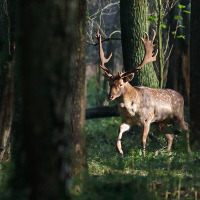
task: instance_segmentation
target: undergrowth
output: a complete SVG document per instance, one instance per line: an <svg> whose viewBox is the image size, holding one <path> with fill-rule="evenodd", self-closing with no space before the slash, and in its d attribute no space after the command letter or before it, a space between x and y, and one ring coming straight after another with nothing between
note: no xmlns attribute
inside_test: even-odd
<svg viewBox="0 0 200 200"><path fill-rule="evenodd" d="M199 152L186 153L186 143L184 133L177 132L173 144L172 151L169 152L165 149L166 145L166 140L164 136L156 131L156 130L153 126L150 131L150 136L147 141L147 154L145 158L142 156L141 147L141 130L137 128L123 134L122 145L125 154L122 156L117 153L116 148L117 133L121 122L120 118L106 118L102 119L88 120L86 124L85 131L87 142L87 153L88 169L89 173L82 187L83 187L81 194L74 191L74 199L93 199L98 200L111 199L128 199L153 199L200 199L200 156Z"/></svg>

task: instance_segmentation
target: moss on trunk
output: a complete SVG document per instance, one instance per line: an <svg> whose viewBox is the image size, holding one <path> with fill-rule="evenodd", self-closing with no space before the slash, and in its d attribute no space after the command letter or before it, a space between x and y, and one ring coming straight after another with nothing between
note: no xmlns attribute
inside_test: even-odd
<svg viewBox="0 0 200 200"><path fill-rule="evenodd" d="M124 68L126 71L134 68L138 66L141 62L144 56L144 48L142 43L139 37L144 37L146 32L148 32L147 17L147 0L120 0L120 10L121 26L122 42L123 58L124 64ZM135 85L140 85L152 87L158 87L159 83L152 62L144 66L142 70L136 73L132 83Z"/></svg>
<svg viewBox="0 0 200 200"><path fill-rule="evenodd" d="M86 79L85 81L86 76L85 72L86 68L85 59L85 47L86 25L85 21L86 17L86 0L78 0L78 10L76 18L76 32L74 44L75 48L75 52L74 69L72 80L72 103L71 120L70 135L73 147L72 171L71 174L74 175L80 174L82 170L84 170L87 166L85 148L84 149L85 144L85 140L83 136L83 132L85 119L86 94Z"/></svg>

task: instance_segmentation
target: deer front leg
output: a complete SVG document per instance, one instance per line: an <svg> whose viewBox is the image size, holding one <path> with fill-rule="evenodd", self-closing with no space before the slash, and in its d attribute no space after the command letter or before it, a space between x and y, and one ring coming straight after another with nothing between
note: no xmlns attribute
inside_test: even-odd
<svg viewBox="0 0 200 200"><path fill-rule="evenodd" d="M130 125L128 124L122 123L119 129L118 138L116 146L120 154L124 154L123 153L121 145L121 141L122 135L124 132L129 130L130 129Z"/></svg>
<svg viewBox="0 0 200 200"><path fill-rule="evenodd" d="M144 124L142 136L142 143L143 151L142 151L144 158L146 155L145 150L146 144L146 140L149 132L150 126L150 124L148 123L146 124Z"/></svg>

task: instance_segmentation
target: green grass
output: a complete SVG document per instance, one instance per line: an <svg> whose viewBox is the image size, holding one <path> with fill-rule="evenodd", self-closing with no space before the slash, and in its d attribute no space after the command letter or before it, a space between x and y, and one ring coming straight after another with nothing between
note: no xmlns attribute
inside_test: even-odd
<svg viewBox="0 0 200 200"><path fill-rule="evenodd" d="M5 198L10 197L10 188L8 186L11 175L13 171L13 166L11 161L6 161L4 162L0 162L0 199L7 199Z"/></svg>
<svg viewBox="0 0 200 200"><path fill-rule="evenodd" d="M122 146L125 154L122 156L117 153L116 148L117 133L121 122L120 118L107 118L103 119L88 120L86 124L85 131L87 142L88 169L89 173L83 185L83 189L81 193L76 193L74 196L75 199L117 199L188 199L200 199L200 156L199 152L194 152L189 155L186 152L185 134L177 132L177 135L174 140L173 147L171 152L167 152L163 147L166 146L166 140L163 134L158 133L153 127L150 132L155 136L151 139L148 136L147 145L147 154L145 158L142 156L141 149L141 130L137 128L134 129L129 132L124 133L122 140Z"/></svg>

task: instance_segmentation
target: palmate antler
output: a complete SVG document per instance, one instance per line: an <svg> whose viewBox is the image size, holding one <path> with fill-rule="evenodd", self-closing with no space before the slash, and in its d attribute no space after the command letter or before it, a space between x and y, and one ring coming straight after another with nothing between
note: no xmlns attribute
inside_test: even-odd
<svg viewBox="0 0 200 200"><path fill-rule="evenodd" d="M140 36L140 38L142 41L144 45L145 51L145 55L143 59L143 60L139 66L132 70L125 72L121 74L121 77L125 77L129 75L130 74L134 73L139 70L141 70L144 65L150 62L156 61L156 57L158 53L158 48L155 54L154 53L153 54L155 45L153 43L155 39L156 33L153 29L154 34L152 39L153 40L149 41L149 37L147 33L145 31L146 38L141 38Z"/></svg>
<svg viewBox="0 0 200 200"><path fill-rule="evenodd" d="M97 40L98 38L99 44L99 51L101 62L100 68L101 67L103 69L107 76L111 77L113 76L110 70L105 67L105 63L109 62L110 58L111 60L112 54L112 52L110 55L107 59L105 58L104 53L102 46L101 36L99 32L99 31L98 29L96 36Z"/></svg>
<svg viewBox="0 0 200 200"><path fill-rule="evenodd" d="M156 61L156 57L158 53L158 49L155 54L154 52L153 54L155 45L153 43L155 39L156 33L153 29L154 34L152 39L153 40L149 41L149 37L147 33L145 31L146 38L139 38L142 40L145 50L145 54L143 60L139 66L132 70L122 73L118 73L118 76L122 78L134 73L139 70L141 70L144 65L150 62ZM109 58L106 59L104 55L103 49L102 47L101 36L98 29L96 36L99 42L99 48L101 63L100 67L102 68L108 77L112 78L113 76L110 70L105 67L105 63L107 63L110 59L112 56L112 52L109 57Z"/></svg>

